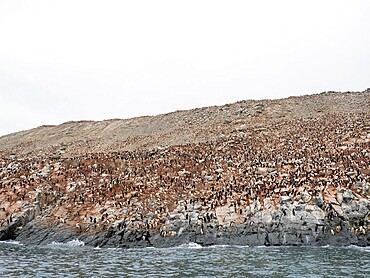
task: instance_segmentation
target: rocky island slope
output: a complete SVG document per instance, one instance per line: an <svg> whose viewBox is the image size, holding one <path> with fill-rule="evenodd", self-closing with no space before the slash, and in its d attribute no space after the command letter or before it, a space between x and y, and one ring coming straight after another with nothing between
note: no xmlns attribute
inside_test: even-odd
<svg viewBox="0 0 370 278"><path fill-rule="evenodd" d="M222 106L180 111L159 116L97 122L71 122L56 126L44 126L31 130L0 137L0 240L18 240L24 243L41 244L79 239L88 245L106 247L162 247L194 242L203 245L225 244L246 245L370 245L370 89L363 92L336 93L332 92L277 100L243 101Z"/></svg>

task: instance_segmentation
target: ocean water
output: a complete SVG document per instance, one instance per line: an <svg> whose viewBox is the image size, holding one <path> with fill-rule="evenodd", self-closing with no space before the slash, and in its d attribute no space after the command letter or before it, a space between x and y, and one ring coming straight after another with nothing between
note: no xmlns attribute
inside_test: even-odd
<svg viewBox="0 0 370 278"><path fill-rule="evenodd" d="M45 246L25 246L15 242L0 242L0 277L365 277L370 278L370 248L348 247L248 247L224 246L202 247L196 244L192 244L171 248L158 249L154 248L136 249L100 249L84 246L83 242L75 240L65 244L55 243Z"/></svg>

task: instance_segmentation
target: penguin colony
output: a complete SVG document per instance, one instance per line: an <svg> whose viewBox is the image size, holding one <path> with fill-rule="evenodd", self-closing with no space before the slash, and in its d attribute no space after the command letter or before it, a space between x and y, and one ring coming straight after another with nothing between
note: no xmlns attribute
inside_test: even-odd
<svg viewBox="0 0 370 278"><path fill-rule="evenodd" d="M36 202L43 202L42 213L43 222L51 226L66 225L77 233L93 234L113 226L130 224L133 230L156 230L161 231L169 215L180 206L186 212L190 206L199 206L205 222L215 218L217 207L232 206L244 221L248 221L251 205L269 206L271 210L285 200L302 200L311 204L321 200L320 205L330 218L336 215L335 205L344 201L343 191L350 190L356 199L370 199L370 115L368 111L353 113L324 113L318 116L291 120L282 120L273 125L247 126L205 142L185 144L153 149L138 149L131 151L107 151L62 158L42 155L20 156L0 156L0 229L10 225ZM370 219L353 227L353 233L369 233ZM174 236L162 232L163 236Z"/></svg>

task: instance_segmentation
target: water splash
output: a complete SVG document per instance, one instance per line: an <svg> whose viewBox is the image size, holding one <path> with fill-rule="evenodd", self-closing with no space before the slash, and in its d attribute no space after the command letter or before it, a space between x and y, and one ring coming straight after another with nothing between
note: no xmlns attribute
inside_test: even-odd
<svg viewBox="0 0 370 278"><path fill-rule="evenodd" d="M1 244L7 244L20 245L24 245L18 241L8 240L10 241L0 241Z"/></svg>
<svg viewBox="0 0 370 278"><path fill-rule="evenodd" d="M214 249L221 248L248 248L251 246L245 245L212 245L210 246L205 247L208 248L216 248Z"/></svg>
<svg viewBox="0 0 370 278"><path fill-rule="evenodd" d="M85 245L85 243L84 242L77 239L73 239L73 240L66 242L67 243L57 242L53 241L51 244L47 244L50 245L62 246L75 247L80 247Z"/></svg>
<svg viewBox="0 0 370 278"><path fill-rule="evenodd" d="M188 242L190 243L180 245L175 248L182 248L195 249L199 249L204 248L201 245L193 242Z"/></svg>

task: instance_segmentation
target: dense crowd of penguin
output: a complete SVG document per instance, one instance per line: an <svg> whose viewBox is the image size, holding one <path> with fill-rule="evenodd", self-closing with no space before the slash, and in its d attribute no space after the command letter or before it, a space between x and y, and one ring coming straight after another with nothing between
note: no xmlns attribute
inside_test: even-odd
<svg viewBox="0 0 370 278"><path fill-rule="evenodd" d="M81 233L95 233L118 223L122 226L129 221L138 230L160 229L171 212L180 205L186 211L195 206L201 206L204 223L216 218L215 208L226 205L231 207L244 218L248 220L248 206L257 203L261 206L277 207L283 199L298 200L305 198L307 202L322 200L322 208L326 210L329 217L334 217L336 212L332 205L332 198L342 189L351 190L355 196L370 199L370 114L365 112L353 114L328 114L317 117L283 121L273 126L254 128L244 128L204 143L187 144L149 150L140 149L132 151L91 153L75 157L57 158L41 156L23 157L0 157L0 228L9 225L28 208L34 205L41 190L50 196L43 210L49 209L48 213L43 213L45 222L52 226L62 223ZM368 229L364 223L360 231Z"/></svg>

